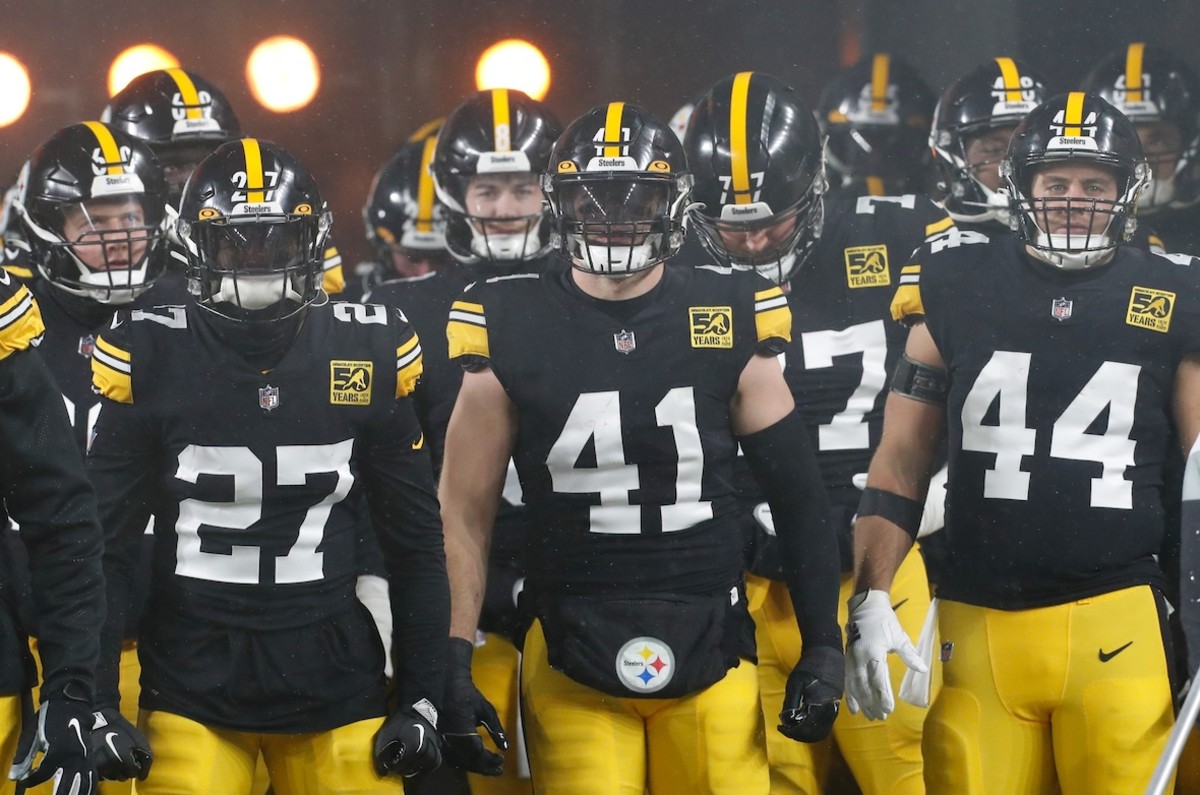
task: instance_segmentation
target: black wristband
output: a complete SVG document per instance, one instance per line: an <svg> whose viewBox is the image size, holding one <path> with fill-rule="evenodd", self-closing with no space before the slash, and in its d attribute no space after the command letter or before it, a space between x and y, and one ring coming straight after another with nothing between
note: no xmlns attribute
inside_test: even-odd
<svg viewBox="0 0 1200 795"><path fill-rule="evenodd" d="M896 525L915 540L917 536L924 508L922 503L901 495L881 489L866 487L864 491L858 507L858 517L878 516Z"/></svg>

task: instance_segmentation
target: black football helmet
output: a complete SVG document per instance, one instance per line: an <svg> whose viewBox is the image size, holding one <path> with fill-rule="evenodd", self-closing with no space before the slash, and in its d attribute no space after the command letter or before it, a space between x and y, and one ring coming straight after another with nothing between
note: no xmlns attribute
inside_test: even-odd
<svg viewBox="0 0 1200 795"><path fill-rule="evenodd" d="M72 295L107 304L127 304L150 287L163 270L166 187L159 164L147 144L99 122L85 122L60 129L34 153L18 181L17 193L12 202L14 211L20 218L39 273L55 286Z"/></svg>
<svg viewBox="0 0 1200 795"><path fill-rule="evenodd" d="M401 254L408 260L428 261L436 267L449 257L446 251L445 231L446 219L444 206L437 200L430 169L439 128L435 127L424 138L405 143L376 174L362 213L366 236L374 251L377 263L386 269L391 269L395 254Z"/></svg>
<svg viewBox="0 0 1200 795"><path fill-rule="evenodd" d="M1179 145L1161 146L1146 142L1144 149L1151 166L1156 172L1161 165L1174 163L1169 177L1163 178L1156 174L1149 188L1143 193L1139 206L1141 212L1148 214L1167 208L1183 208L1200 201L1200 82L1186 63L1164 49L1136 42L1106 56L1085 78L1083 90L1097 93L1123 113L1137 126L1159 123L1173 124L1178 129Z"/></svg>
<svg viewBox="0 0 1200 795"><path fill-rule="evenodd" d="M620 277L653 267L678 251L684 240L684 214L692 183L681 144L672 129L642 108L621 101L595 107L573 122L556 142L551 158L551 167L543 177L543 186L554 214L554 244L568 255L577 269L603 275Z"/></svg>
<svg viewBox="0 0 1200 795"><path fill-rule="evenodd" d="M745 71L720 81L696 104L683 146L695 181L688 213L705 247L722 263L753 268L777 283L787 282L810 253L822 230L824 181L822 137L812 113L790 86L767 74Z"/></svg>
<svg viewBox="0 0 1200 795"><path fill-rule="evenodd" d="M838 187L879 195L919 191L928 168L927 142L935 95L926 83L907 62L886 53L876 53L841 71L824 87L817 106L817 120L827 138L827 162L841 183Z"/></svg>
<svg viewBox="0 0 1200 795"><path fill-rule="evenodd" d="M1113 248L1129 240L1136 226L1135 214L1137 199L1150 180L1150 170L1132 122L1107 101L1095 94L1073 92L1053 97L1027 114L1015 131L1000 170L1008 190L1012 225L1018 236L1046 262L1064 269L1087 268L1107 261ZM1117 183L1117 199L1033 197L1034 176L1044 167L1066 162L1088 164L1112 171ZM1083 232L1054 233L1051 224L1051 216L1065 213L1068 220L1059 226L1085 228ZM1102 232L1093 231L1096 215L1108 216Z"/></svg>
<svg viewBox="0 0 1200 795"><path fill-rule="evenodd" d="M544 205L534 214L517 218L479 218L471 215L466 203L467 190L472 178L482 174L527 173L537 178L546 168L552 148L562 126L543 104L514 89L490 89L471 96L447 116L438 135L432 167L436 194L447 209L446 245L455 258L464 263L529 261L543 255L549 248L549 217ZM489 225L517 221L523 230L518 233L489 233Z"/></svg>
<svg viewBox="0 0 1200 795"><path fill-rule="evenodd" d="M1025 65L1009 57L998 57L982 64L946 89L935 108L929 142L948 214L956 221L971 223L997 222L1008 226L1008 197L981 182L976 175L984 168L991 169L994 178L1007 150L1007 139L998 148L994 159L985 153L985 160L971 164L968 159L968 148L972 140L998 129L1014 129L1023 117L1049 96L1043 78Z"/></svg>
<svg viewBox="0 0 1200 795"><path fill-rule="evenodd" d="M322 270L324 245L332 219L311 174L294 156L272 142L248 138L223 144L199 164L184 188L177 231L187 253L189 287L201 307L229 320L255 323L272 322L292 317L322 296Z"/></svg>
<svg viewBox="0 0 1200 795"><path fill-rule="evenodd" d="M226 97L218 88L197 74L177 68L147 72L137 77L112 98L104 110L101 119L115 128L149 143L162 165L169 189L170 202L176 207L186 179L196 165L221 144L241 136L240 124Z"/></svg>

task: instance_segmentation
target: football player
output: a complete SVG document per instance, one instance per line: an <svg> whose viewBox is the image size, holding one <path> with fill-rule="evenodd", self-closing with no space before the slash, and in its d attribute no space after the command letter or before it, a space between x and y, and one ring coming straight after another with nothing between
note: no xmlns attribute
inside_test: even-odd
<svg viewBox="0 0 1200 795"><path fill-rule="evenodd" d="M1155 558L1166 528L1161 490L1165 462L1178 456L1172 421L1188 450L1200 427L1200 289L1196 271L1127 245L1137 202L1151 175L1132 122L1098 95L1074 92L1049 99L1020 121L1002 166L1017 234L929 243L904 268L892 313L912 327L886 406L884 430L855 527L856 594L851 598L846 688L849 706L875 719L888 716L894 704L885 658L893 650L911 664L921 665L894 613L889 588L914 536L939 439L949 441L949 477L946 530L950 561L939 583L938 625L944 682L925 724L925 779L932 793L1041 792L1117 793L1143 790L1172 726L1172 690L1163 578Z"/></svg>
<svg viewBox="0 0 1200 795"><path fill-rule="evenodd" d="M187 251L196 301L121 314L97 340L92 362L95 385L104 398L88 460L107 537L105 571L109 594L97 703L106 724L93 733L115 741L97 745L97 765L107 778L147 774L128 748L154 751L155 763L138 792L247 793L261 752L275 792L400 792L400 782L384 774L416 775L438 766L440 755L435 704L440 697L448 615L444 557L428 455L408 397L421 370L420 342L400 315L381 306L325 302L321 287L321 254L331 218L308 170L276 144L249 138L225 143L196 168L183 191L177 232ZM133 573L128 543L152 515L156 537L153 600L140 626L142 737L117 713L114 667L124 592ZM367 504L386 558L395 631L394 691L386 693L382 647L373 622L354 596L356 532Z"/></svg>
<svg viewBox="0 0 1200 795"><path fill-rule="evenodd" d="M150 300L153 285L164 270L166 185L155 157L144 143L98 122L85 122L59 130L34 153L13 206L29 245L37 278L29 285L41 307L46 333L39 349L56 381L73 428L82 460L100 407L100 398L92 389L90 359L96 337L120 307L138 300ZM139 671L135 646L136 623L147 597L148 582L140 582L127 609L130 617L122 653L120 682L126 701L126 718L135 720ZM108 795L130 791L130 784L105 783L100 790ZM36 614L27 618L31 634L41 637Z"/></svg>
<svg viewBox="0 0 1200 795"><path fill-rule="evenodd" d="M539 273L502 276L472 285L453 306L448 327L450 355L467 369L448 430L440 490L453 590L451 668L445 715L446 754L460 764L493 773L502 763L474 731L478 721L493 728L491 710L470 681L472 647L484 595L490 527L511 454L531 513L523 604L535 618L525 637L521 670L522 713L535 791L559 793L735 793L767 791L768 776L758 704L752 627L747 612L731 467L739 440L777 511L799 621L808 642L773 721L791 738L815 742L828 734L839 707L841 647L836 621L836 536L826 522L828 507L807 437L774 357L791 335L790 313L779 288L746 271L664 266L682 243L684 214L692 182L679 141L669 127L637 106L615 102L592 109L569 126L556 143L544 183L554 213L556 242L566 257Z"/></svg>
<svg viewBox="0 0 1200 795"><path fill-rule="evenodd" d="M923 191L928 171L929 153L926 142L936 96L912 66L895 55L876 53L840 71L823 89L817 105L817 121L828 140L827 159L834 176L833 192L854 195L899 195Z"/></svg>
<svg viewBox="0 0 1200 795"><path fill-rule="evenodd" d="M433 237L421 237L422 204L409 204L418 211L393 215L392 235L399 240L446 245L446 219L456 217L454 259L430 275L384 282L371 292L371 300L404 310L425 343L425 372L415 394L417 409L431 446L436 469L440 469L446 430L462 378L462 368L447 355L445 328L451 305L469 282L500 275L537 272L547 265L551 221L538 180L546 168L553 144L563 128L546 106L516 90L498 89L477 93L460 104L446 119L435 139L411 143L406 181L391 192L432 199L428 179L445 195L478 196L473 184L489 184L502 175L514 188L505 201L452 210L439 200L433 206ZM517 676L522 619L515 606L524 569L521 562L526 518L515 477L509 477L493 532L489 561L488 585L473 662L475 681L495 709L506 733L519 738ZM538 246L515 253L498 245L481 255L470 248L473 228L491 233L491 216L519 217L522 227L530 215L541 215L536 221ZM530 792L528 774L521 778L521 765L510 764L499 777L470 776L475 795ZM487 169L505 150L522 155L509 161L505 172L492 172Z"/></svg>
<svg viewBox="0 0 1200 795"><path fill-rule="evenodd" d="M104 590L100 562L104 542L96 515L96 502L66 416L57 400L54 379L39 356L30 349L40 342L44 329L39 309L29 290L8 273L0 269L0 489L6 511L21 525L21 539L28 552L34 599L40 622L40 651L43 674L40 708L34 717L28 697L30 666L28 646L14 614L9 589L14 561L6 556L0 560L0 758L10 768L0 782L0 792L13 793L12 778L21 788L45 782L51 795L93 795L96 791L97 774L88 754L88 731L93 724L96 661L103 610ZM23 728L24 746L17 747Z"/></svg>
<svg viewBox="0 0 1200 795"><path fill-rule="evenodd" d="M1200 255L1200 86L1197 76L1185 62L1165 49L1140 42L1134 42L1105 56L1084 79L1083 90L1096 92L1115 106L1133 121L1152 171L1153 180L1139 202L1139 215L1148 218L1165 251Z"/></svg>
<svg viewBox="0 0 1200 795"><path fill-rule="evenodd" d="M160 161L168 184L168 201L172 209L178 208L184 184L198 163L223 143L239 138L242 134L240 123L231 105L221 90L200 75L180 68L169 68L145 73L135 78L123 89L111 98L101 115L101 120L122 131L147 142ZM330 296L341 293L345 286L341 257L331 237L327 235L323 259L323 289ZM186 268L186 253L177 245L171 253L182 269ZM179 303L187 301L185 292L180 290Z"/></svg>
<svg viewBox="0 0 1200 795"><path fill-rule="evenodd" d="M955 82L942 93L935 108L929 140L943 205L960 230L1003 235L1010 231L1007 194L1003 189L999 166L1006 153L1013 131L1024 116L1048 97L1046 81L1025 63L1009 57L997 57L983 63Z"/></svg>
<svg viewBox="0 0 1200 795"><path fill-rule="evenodd" d="M862 494L853 477L865 472L881 432L886 377L903 351L905 330L887 317L891 291L899 281L899 266L927 236L952 233L952 221L927 198L915 196L836 198L826 197L822 141L812 114L793 89L769 74L744 72L720 81L697 103L684 145L695 179L691 223L709 253L722 265L754 269L782 287L792 311L791 341L781 359L786 379L811 439L832 507L830 522L838 532L842 566L842 601L852 593L850 523ZM760 688L764 715L770 721L803 648L789 601L770 514L758 490L750 487L744 509L754 514L748 597L758 642ZM842 715L834 726L833 738L864 794L919 792L922 786L920 745L924 711L905 703L896 719L882 726L853 715ZM815 793L824 791L830 764L830 744L798 745L769 731L767 738L772 793ZM929 588L920 554L914 549L906 560L893 596L903 626L918 631L929 603ZM905 668L897 662L891 676L898 682Z"/></svg>

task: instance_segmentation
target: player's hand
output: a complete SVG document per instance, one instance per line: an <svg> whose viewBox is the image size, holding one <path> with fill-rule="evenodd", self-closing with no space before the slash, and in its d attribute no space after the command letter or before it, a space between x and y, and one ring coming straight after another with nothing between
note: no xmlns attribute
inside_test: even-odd
<svg viewBox="0 0 1200 795"><path fill-rule="evenodd" d="M862 712L871 720L885 719L896 707L890 680L887 655L894 651L910 669L923 673L929 670L900 624L892 606L887 591L870 590L865 593L855 594L849 601L850 614L847 626L846 671L845 689L848 706L852 713Z"/></svg>
<svg viewBox="0 0 1200 795"><path fill-rule="evenodd" d="M65 698L49 699L42 704L37 714L36 732L25 757L13 763L8 777L31 787L53 779L51 791L54 795L95 795L97 784L97 773L88 755L88 745L86 739L93 721L92 712L86 703Z"/></svg>
<svg viewBox="0 0 1200 795"><path fill-rule="evenodd" d="M115 708L105 708L94 713L90 742L91 753L99 776L104 780L124 781L135 777L139 780L145 780L154 759L147 739L143 733L133 725Z"/></svg>
<svg viewBox="0 0 1200 795"><path fill-rule="evenodd" d="M789 676L786 686L783 706L777 730L792 740L811 743L825 739L831 731L838 713L843 687L845 664L841 649L827 646L819 646L805 652Z"/></svg>
<svg viewBox="0 0 1200 795"><path fill-rule="evenodd" d="M444 755L447 762L456 768L489 776L498 776L502 773L503 757L485 747L483 739L476 731L476 726L483 726L500 750L507 750L508 742L495 709L476 688L471 677L471 661L473 646L470 641L459 638L451 638L449 679L447 685L447 702L443 711L442 733L444 744Z"/></svg>
<svg viewBox="0 0 1200 795"><path fill-rule="evenodd" d="M399 709L387 719L375 736L373 757L376 773L382 777L392 773L408 778L431 772L441 765L442 757L439 737L437 733L438 713L427 699L422 699L413 705Z"/></svg>

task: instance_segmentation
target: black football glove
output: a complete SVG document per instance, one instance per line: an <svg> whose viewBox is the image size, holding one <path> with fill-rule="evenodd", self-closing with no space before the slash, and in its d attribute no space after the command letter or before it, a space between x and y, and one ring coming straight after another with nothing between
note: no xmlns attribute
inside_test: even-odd
<svg viewBox="0 0 1200 795"><path fill-rule="evenodd" d="M778 731L793 740L810 743L821 741L829 735L838 714L844 679L844 658L840 648L819 646L805 651L788 678Z"/></svg>
<svg viewBox="0 0 1200 795"><path fill-rule="evenodd" d="M27 753L21 761L14 761L8 777L31 787L53 779L52 795L95 795L98 776L88 754L87 736L93 721L92 713L87 703L68 699L51 699L42 704L37 714L36 731Z"/></svg>
<svg viewBox="0 0 1200 795"><path fill-rule="evenodd" d="M494 708L475 687L471 675L472 643L466 639L451 638L449 667L446 698L442 721L443 750L446 761L455 768L490 776L498 776L502 773L503 757L486 748L481 737L476 731L476 726L484 726L499 750L508 750L508 742Z"/></svg>
<svg viewBox="0 0 1200 795"><path fill-rule="evenodd" d="M139 780L145 780L154 759L147 739L143 733L133 725L115 708L105 708L95 712L90 739L90 749L99 777L104 780L124 781L135 777Z"/></svg>
<svg viewBox="0 0 1200 795"><path fill-rule="evenodd" d="M439 736L437 732L438 712L427 699L422 699L410 706L401 708L386 720L375 736L373 761L376 772L380 777L393 773L409 778L434 771L441 764L442 758Z"/></svg>

